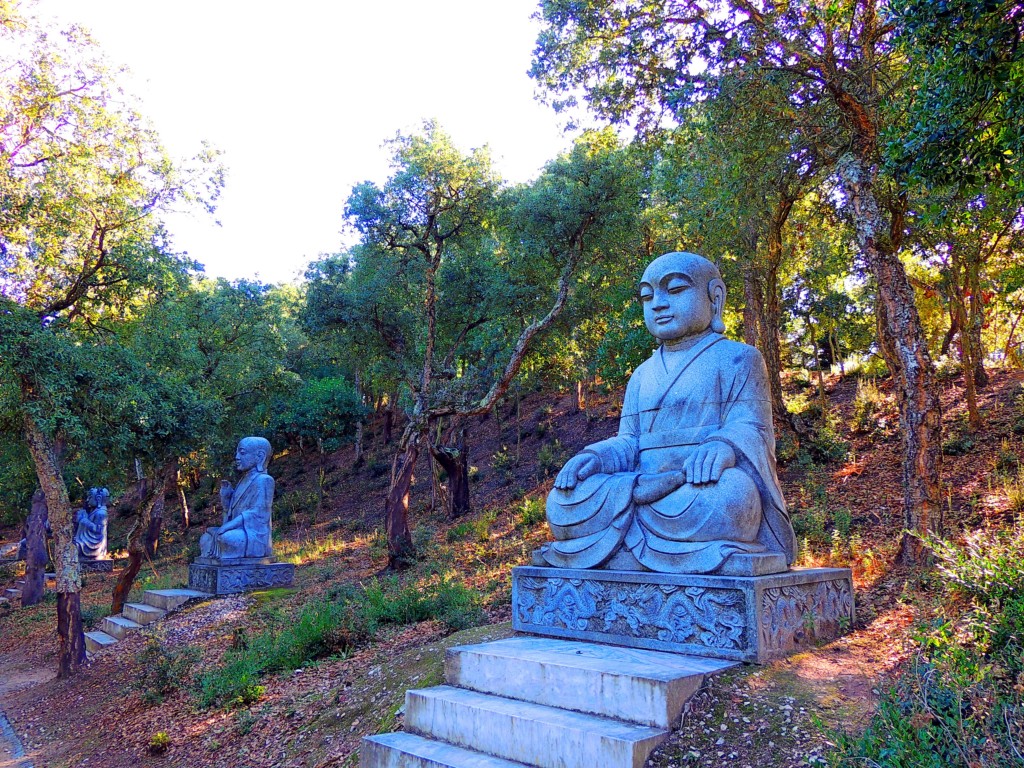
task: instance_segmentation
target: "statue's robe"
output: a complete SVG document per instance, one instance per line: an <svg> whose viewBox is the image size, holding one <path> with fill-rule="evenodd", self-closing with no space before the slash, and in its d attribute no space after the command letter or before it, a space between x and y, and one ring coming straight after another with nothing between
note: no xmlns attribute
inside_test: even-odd
<svg viewBox="0 0 1024 768"><path fill-rule="evenodd" d="M687 350L669 355L661 347L634 371L627 385L618 435L585 448L600 462L600 471L569 490L553 489L547 500L548 521L556 541L542 548L539 556L551 566L577 568L600 568L622 549L627 549L643 567L656 572L707 573L716 570L730 554L741 552L778 552L792 564L797 544L776 473L774 432L766 367L758 350L710 332ZM718 440L733 447L737 466L727 469L716 483L684 485L660 499L643 505L633 499L638 476L680 469L699 444Z"/></svg>
<svg viewBox="0 0 1024 768"><path fill-rule="evenodd" d="M209 528L202 538L199 546L203 555L225 559L248 557L268 557L272 556L271 528L272 506L275 483L269 474L257 471L246 475L233 490L226 502L225 523L240 517L241 526L224 531L219 528Z"/></svg>
<svg viewBox="0 0 1024 768"><path fill-rule="evenodd" d="M106 506L101 505L92 510L80 509L76 515L77 527L73 539L78 551L80 560L98 560L107 558L107 527L108 515Z"/></svg>

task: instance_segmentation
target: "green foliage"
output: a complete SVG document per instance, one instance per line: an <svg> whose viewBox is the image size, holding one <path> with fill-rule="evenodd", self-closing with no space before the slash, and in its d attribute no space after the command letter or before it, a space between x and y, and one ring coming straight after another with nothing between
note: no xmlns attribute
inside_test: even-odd
<svg viewBox="0 0 1024 768"><path fill-rule="evenodd" d="M338 377L326 377L307 380L286 400L278 403L274 430L285 435L293 440L299 437L324 440L324 449L328 451L336 450L342 441L353 436L356 422L365 417L367 410L363 404L361 395L348 380Z"/></svg>
<svg viewBox="0 0 1024 768"><path fill-rule="evenodd" d="M471 539L482 542L489 541L490 527L495 519L495 513L491 511L482 515L475 520L469 520L461 522L449 528L446 537L449 542Z"/></svg>
<svg viewBox="0 0 1024 768"><path fill-rule="evenodd" d="M539 479L544 479L553 475L558 472L567 460L566 452L560 441L556 439L542 446L537 455L537 474Z"/></svg>
<svg viewBox="0 0 1024 768"><path fill-rule="evenodd" d="M169 748L172 742L170 737L165 731L159 731L154 733L149 742L148 747L150 754L155 755L160 755L165 753Z"/></svg>
<svg viewBox="0 0 1024 768"><path fill-rule="evenodd" d="M1020 765L1020 725L1024 711L1024 565L1024 528L1019 523L1012 531L968 533L962 545L939 539L926 540L949 594L971 602L966 623L949 616L940 619L917 637L919 649L894 686L885 691L869 726L861 735L839 734L828 764L844 768L868 764L934 767L986 765Z"/></svg>
<svg viewBox="0 0 1024 768"><path fill-rule="evenodd" d="M828 423L817 426L807 443L807 446L812 455L818 460L824 462L835 462L844 461L848 456L850 448L849 443L843 440L837 429Z"/></svg>
<svg viewBox="0 0 1024 768"><path fill-rule="evenodd" d="M163 638L154 635L149 637L139 655L139 671L133 685L141 692L143 701L147 704L152 705L161 703L165 697L187 685L193 667L202 655L201 649L193 646L186 646L178 648L170 647Z"/></svg>
<svg viewBox="0 0 1024 768"><path fill-rule="evenodd" d="M90 630L94 629L106 616L110 615L110 606L106 603L89 606L81 608L81 618L83 626Z"/></svg>
<svg viewBox="0 0 1024 768"><path fill-rule="evenodd" d="M943 442L942 447L942 454L949 456L961 456L966 455L974 449L975 445L975 441L969 433L958 430Z"/></svg>
<svg viewBox="0 0 1024 768"><path fill-rule="evenodd" d="M878 417L886 409L886 398L873 379L860 379L857 383L857 389L853 404L851 419L851 426L854 431L862 434L871 432L878 426Z"/></svg>
<svg viewBox="0 0 1024 768"><path fill-rule="evenodd" d="M525 497L520 504L520 512L517 526L521 528L531 528L541 523L546 521L546 510L545 499L538 497Z"/></svg>
<svg viewBox="0 0 1024 768"><path fill-rule="evenodd" d="M403 585L394 577L381 581L373 580L363 589L347 586L335 590L326 598L316 598L304 604L294 617L282 617L279 625L253 636L238 635L219 666L206 671L199 677L197 695L200 706L247 706L260 698L265 689L259 683L260 676L273 671L287 671L301 667L319 658L332 655L346 656L354 649L370 641L382 625L411 623L432 619L440 621L454 632L482 623L486 617L481 607L480 595L452 579L442 579L423 587L412 584Z"/></svg>

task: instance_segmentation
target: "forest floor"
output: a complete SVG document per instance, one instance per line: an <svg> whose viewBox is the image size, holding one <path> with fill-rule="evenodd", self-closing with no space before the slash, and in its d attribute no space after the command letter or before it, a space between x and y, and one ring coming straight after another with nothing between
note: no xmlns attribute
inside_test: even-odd
<svg viewBox="0 0 1024 768"><path fill-rule="evenodd" d="M31 608L0 608L0 704L36 768L174 766L184 768L213 765L240 768L356 766L360 738L400 727L404 690L440 683L444 648L509 635L511 566L528 563L531 551L548 538L541 505L557 467L585 445L615 433L620 392L590 395L585 410L575 410L572 398L532 394L473 425L468 437L474 513L456 522L431 509L432 485L425 462L418 471L409 514L422 561L402 578L412 584L455 578L483 595L486 624L454 633L438 620L383 627L372 641L346 653L319 659L290 672L265 675L254 699L221 708L203 708L197 700L195 676L220 665L226 651L316 597L331 599L350 584L371 584L387 563L380 525L391 450L374 434L364 466L352 470L352 447L327 455L293 453L277 457L270 468L277 481L275 548L279 557L298 564L295 587L193 604L159 623L157 631L164 649L197 648L199 656L159 703L148 702L139 686L148 638L139 632L100 654L72 680L55 680L54 596ZM780 466L780 476L802 547L799 564L852 566L858 615L850 635L771 665L738 667L716 677L698 696L680 728L650 759L659 768L684 765L799 766L818 763L839 730L861 728L913 645L913 635L937 610L932 574L893 565L902 529L898 422L888 382L878 383L885 400L867 422L853 415L858 379L831 377L826 391L840 439L850 443L847 459L830 463L800 450ZM955 379L943 383L944 422L956 456L944 456L945 505L942 522L946 533L1012 523L1005 489L995 478L996 464L1024 460L1019 434L1022 372L996 371L981 396L986 428L973 436L964 431L962 389ZM201 527L212 522L212 478L193 494L193 527L183 533L169 504L159 557L145 565L135 590L183 585ZM87 576L82 595L83 617L97 624L108 607L116 574ZM167 734L171 745L161 756L150 755L149 744L158 731ZM796 402L814 403L816 391L790 386ZM123 539L125 520L112 520L111 542ZM0 768L17 766L1 748ZM0 530L0 539L10 540L16 532Z"/></svg>

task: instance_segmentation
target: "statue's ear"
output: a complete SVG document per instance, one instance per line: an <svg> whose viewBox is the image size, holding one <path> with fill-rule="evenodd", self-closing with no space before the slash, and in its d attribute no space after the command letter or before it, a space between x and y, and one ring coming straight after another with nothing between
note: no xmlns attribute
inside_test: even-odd
<svg viewBox="0 0 1024 768"><path fill-rule="evenodd" d="M716 278L709 282L708 290L712 305L712 318L710 326L711 330L717 333L725 333L725 327L722 315L724 309L726 289L724 282L720 279Z"/></svg>

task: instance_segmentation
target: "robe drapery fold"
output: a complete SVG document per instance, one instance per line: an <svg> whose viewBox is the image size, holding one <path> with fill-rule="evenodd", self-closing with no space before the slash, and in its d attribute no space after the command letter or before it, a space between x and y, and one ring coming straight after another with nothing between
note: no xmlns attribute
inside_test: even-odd
<svg viewBox="0 0 1024 768"><path fill-rule="evenodd" d="M542 548L540 555L551 566L579 568L601 567L622 548L627 548L643 567L658 572L703 573L714 571L734 552L778 552L791 564L795 558L796 542L777 476L771 403L764 360L756 349L711 332L686 351L667 354L661 347L631 375L626 390L618 435L586 447L585 452L595 457L601 469L569 490L553 489L547 500L548 521L556 541ZM682 469L690 454L709 440L727 443L736 455L736 467L725 470L719 482L700 485L689 483L646 505L633 499L638 476Z"/></svg>

